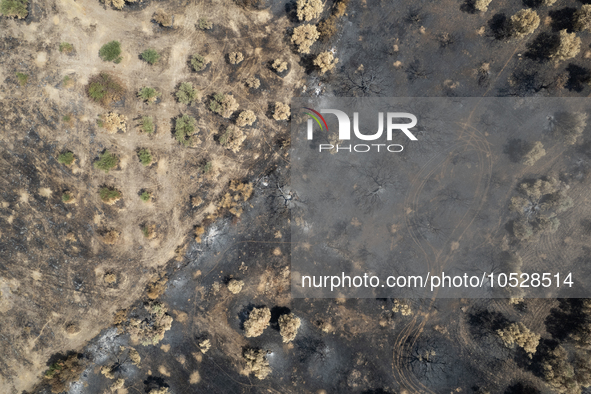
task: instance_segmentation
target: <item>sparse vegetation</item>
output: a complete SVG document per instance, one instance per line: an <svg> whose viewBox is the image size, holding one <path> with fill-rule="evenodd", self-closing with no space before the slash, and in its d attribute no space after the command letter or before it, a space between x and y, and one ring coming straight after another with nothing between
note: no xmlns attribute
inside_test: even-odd
<svg viewBox="0 0 591 394"><path fill-rule="evenodd" d="M158 97L160 97L161 93L156 90L155 88L149 87L142 87L138 92L138 97L145 101L149 104L152 104L157 101Z"/></svg>
<svg viewBox="0 0 591 394"><path fill-rule="evenodd" d="M124 7L126 2L133 3L134 3L142 0L101 0L108 6L110 6L116 9L120 10Z"/></svg>
<svg viewBox="0 0 591 394"><path fill-rule="evenodd" d="M266 351L259 349L248 349L244 351L243 356L246 362L245 372L249 374L251 373L260 380L264 379L270 374L271 370L269 363L266 357L267 353Z"/></svg>
<svg viewBox="0 0 591 394"><path fill-rule="evenodd" d="M74 48L72 44L71 43L63 42L59 44L59 51L62 53L69 54L73 52Z"/></svg>
<svg viewBox="0 0 591 394"><path fill-rule="evenodd" d="M261 83L259 79L255 77L248 77L245 81L246 86L253 89L257 89L259 88Z"/></svg>
<svg viewBox="0 0 591 394"><path fill-rule="evenodd" d="M105 44L101 47L99 51L99 55L103 61L107 61L116 63L120 63L122 59L121 54L121 46L119 41L114 40Z"/></svg>
<svg viewBox="0 0 591 394"><path fill-rule="evenodd" d="M103 153L99 154L99 159L94 162L94 167L98 169L102 170L106 173L117 166L119 162L119 158L115 155L111 153L106 149Z"/></svg>
<svg viewBox="0 0 591 394"><path fill-rule="evenodd" d="M213 23L206 18L205 17L201 17L198 21L198 28L202 30L209 30L213 28Z"/></svg>
<svg viewBox="0 0 591 394"><path fill-rule="evenodd" d="M299 53L306 54L310 53L310 49L313 44L318 40L319 36L318 29L317 31L316 26L309 24L305 24L295 28L291 38L291 42L296 45Z"/></svg>
<svg viewBox="0 0 591 394"><path fill-rule="evenodd" d="M228 290L233 294L239 294L242 289L245 283L241 280L232 279L228 282L227 286Z"/></svg>
<svg viewBox="0 0 591 394"><path fill-rule="evenodd" d="M20 86L24 87L28 82L28 75L24 73L18 72L17 71L16 76L17 78L20 85Z"/></svg>
<svg viewBox="0 0 591 394"><path fill-rule="evenodd" d="M213 95L213 98L210 102L209 108L214 112L219 114L225 118L229 118L239 107L238 102L234 99L233 95L217 93Z"/></svg>
<svg viewBox="0 0 591 394"><path fill-rule="evenodd" d="M243 182L239 180L232 180L229 186L229 190L224 195L218 204L218 213L222 213L227 210L228 212L237 217L240 217L243 210L240 203L247 201L252 195L254 189L251 183Z"/></svg>
<svg viewBox="0 0 591 394"><path fill-rule="evenodd" d="M554 135L564 138L566 143L571 145L576 143L578 138L582 135L587 125L586 121L588 116L586 113L578 112L573 113L569 112L558 112L549 117L549 127Z"/></svg>
<svg viewBox="0 0 591 394"><path fill-rule="evenodd" d="M492 0L475 0L473 4L474 5L474 9L481 12L486 12L488 9L488 7Z"/></svg>
<svg viewBox="0 0 591 394"><path fill-rule="evenodd" d="M226 129L224 133L219 137L219 141L221 145L237 154L240 149L242 144L246 138L246 136L241 129L233 125L229 125Z"/></svg>
<svg viewBox="0 0 591 394"><path fill-rule="evenodd" d="M324 41L326 41L332 37L337 31L337 16L332 15L326 19L322 20L318 25L317 29L320 37Z"/></svg>
<svg viewBox="0 0 591 394"><path fill-rule="evenodd" d="M126 116L122 115L112 112L105 114L101 115L101 116L97 122L99 127L104 128L108 132L112 134L120 130L120 131L126 132Z"/></svg>
<svg viewBox="0 0 591 394"><path fill-rule="evenodd" d="M244 327L245 337L258 337L263 333L264 329L268 327L271 316L270 308L265 307L260 308L254 308L250 313L248 319L244 323Z"/></svg>
<svg viewBox="0 0 591 394"><path fill-rule="evenodd" d="M400 313L403 316L408 316L412 315L412 310L410 306L405 302L398 299L394 299L393 302L392 312L396 313Z"/></svg>
<svg viewBox="0 0 591 394"><path fill-rule="evenodd" d="M288 120L291 114L290 107L289 105L284 103L278 102L276 102L273 117L276 120Z"/></svg>
<svg viewBox="0 0 591 394"><path fill-rule="evenodd" d="M145 49L141 54L142 59L151 65L153 65L157 63L161 57L161 55L154 49Z"/></svg>
<svg viewBox="0 0 591 394"><path fill-rule="evenodd" d="M58 163L63 164L68 166L73 164L75 162L75 158L74 154L70 151L66 151L58 155Z"/></svg>
<svg viewBox="0 0 591 394"><path fill-rule="evenodd" d="M0 13L5 16L10 17L14 17L20 19L25 18L28 14L28 0L1 0L0 5Z"/></svg>
<svg viewBox="0 0 591 394"><path fill-rule="evenodd" d="M558 45L551 50L549 57L556 62L567 60L573 58L579 54L580 50L581 43L581 39L577 37L575 33L568 33L566 29L564 29L559 32Z"/></svg>
<svg viewBox="0 0 591 394"><path fill-rule="evenodd" d="M148 166L153 163L152 162L153 159L151 154L149 150L144 148L138 151L138 157L140 161L143 166Z"/></svg>
<svg viewBox="0 0 591 394"><path fill-rule="evenodd" d="M154 224L147 224L142 227L142 233L146 239L153 239L156 235L156 225Z"/></svg>
<svg viewBox="0 0 591 394"><path fill-rule="evenodd" d="M77 354L71 354L67 359L55 362L49 366L48 370L44 373L44 377L49 383L51 387L51 392L55 394L67 391L70 382L77 380L84 369L84 366L79 358Z"/></svg>
<svg viewBox="0 0 591 394"><path fill-rule="evenodd" d="M199 54L194 54L191 59L191 64L193 69L197 72L201 71L206 68L207 62L205 58L205 57Z"/></svg>
<svg viewBox="0 0 591 394"><path fill-rule="evenodd" d="M321 53L314 59L314 63L320 70L320 75L324 74L329 71L331 71L335 68L337 63L338 63L339 59L334 57L333 53L330 51L326 51Z"/></svg>
<svg viewBox="0 0 591 394"><path fill-rule="evenodd" d="M190 145L192 141L192 137L195 133L196 125L196 120L192 117L188 115L182 115L176 119L175 130L175 136L178 142L186 146Z"/></svg>
<svg viewBox="0 0 591 394"><path fill-rule="evenodd" d="M511 24L512 35L518 38L521 38L531 34L537 29L540 23L540 19L538 15L534 10L530 9L522 9L510 18Z"/></svg>
<svg viewBox="0 0 591 394"><path fill-rule="evenodd" d="M168 310L161 302L151 301L145 305L145 309L148 313L148 317L142 320L134 318L130 319L129 324L126 328L133 340L138 341L144 346L155 345L163 339L165 332L171 328L173 318L167 314Z"/></svg>
<svg viewBox="0 0 591 394"><path fill-rule="evenodd" d="M141 201L146 202L150 201L152 197L152 193L148 191L143 191L140 195L140 197Z"/></svg>
<svg viewBox="0 0 591 394"><path fill-rule="evenodd" d="M154 132L154 128L153 117L149 116L143 116L141 121L140 130L150 135Z"/></svg>
<svg viewBox="0 0 591 394"><path fill-rule="evenodd" d="M522 348L527 353L530 359L535 353L540 340L540 335L531 332L523 323L519 322L520 323L513 323L501 330L502 329L497 330L497 334L499 335L506 346L510 347L514 344Z"/></svg>
<svg viewBox="0 0 591 394"><path fill-rule="evenodd" d="M68 88L74 85L74 81L69 75L65 75L62 80L63 87Z"/></svg>
<svg viewBox="0 0 591 394"><path fill-rule="evenodd" d="M297 16L300 21L310 21L319 17L322 12L323 8L322 0L297 0L296 5L296 10Z"/></svg>
<svg viewBox="0 0 591 394"><path fill-rule="evenodd" d="M204 354L211 348L211 343L209 339L206 339L198 343L200 351Z"/></svg>
<svg viewBox="0 0 591 394"><path fill-rule="evenodd" d="M173 16L167 13L162 9L158 9L153 15L152 18L155 22L163 26L164 27L171 27L173 24Z"/></svg>
<svg viewBox="0 0 591 394"><path fill-rule="evenodd" d="M574 29L580 31L587 30L591 30L591 4L583 4L580 9L575 12L573 16L573 25Z"/></svg>
<svg viewBox="0 0 591 394"><path fill-rule="evenodd" d="M180 84L179 90L176 93L177 100L183 104L189 105L198 99L199 93L197 89L193 87L192 83L188 82L184 82Z"/></svg>
<svg viewBox="0 0 591 394"><path fill-rule="evenodd" d="M287 70L288 68L288 63L279 59L277 59L273 62L272 66L275 71L279 73L280 73Z"/></svg>
<svg viewBox="0 0 591 394"><path fill-rule="evenodd" d="M244 60L244 54L243 56L242 52L232 52L230 53L229 53L228 57L230 64L235 65L239 64L240 63Z"/></svg>
<svg viewBox="0 0 591 394"><path fill-rule="evenodd" d="M245 110L240 113L236 121L236 125L240 127L249 126L251 126L257 119L256 115L255 114L252 110Z"/></svg>
<svg viewBox="0 0 591 394"><path fill-rule="evenodd" d="M66 203L70 203L73 202L74 198L73 194L71 192L67 191L64 191L62 195L62 202Z"/></svg>
<svg viewBox="0 0 591 394"><path fill-rule="evenodd" d="M278 322L280 330L280 333L283 339L283 342L286 343L290 342L294 340L297 334L297 332L301 324L301 320L292 313L284 314L279 317Z"/></svg>
<svg viewBox="0 0 591 394"><path fill-rule="evenodd" d="M513 233L516 238L523 241L529 240L536 234L549 232L553 233L558 229L560 222L556 216L556 213L561 213L571 208L573 204L572 199L566 195L566 191L561 182L553 178L541 178L534 180L521 183L518 188L520 195L511 198L510 206L510 210L519 213L520 217L515 220L513 224Z"/></svg>
<svg viewBox="0 0 591 394"><path fill-rule="evenodd" d="M121 193L117 190L113 188L104 186L106 187L100 187L99 193L101 200L106 203L111 204L117 201L121 198Z"/></svg>
<svg viewBox="0 0 591 394"><path fill-rule="evenodd" d="M533 166L541 157L545 156L546 152L541 142L537 140L533 145L530 150L526 152L522 160L523 164L529 166Z"/></svg>
<svg viewBox="0 0 591 394"><path fill-rule="evenodd" d="M111 102L119 100L122 96L124 92L124 87L116 78L107 73L103 72L90 79L87 89L88 96L95 102L105 106L109 105Z"/></svg>

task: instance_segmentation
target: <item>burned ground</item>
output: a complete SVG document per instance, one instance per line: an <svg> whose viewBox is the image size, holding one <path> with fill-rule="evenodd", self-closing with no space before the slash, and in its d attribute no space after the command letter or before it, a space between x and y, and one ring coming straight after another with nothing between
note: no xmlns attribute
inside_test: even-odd
<svg viewBox="0 0 591 394"><path fill-rule="evenodd" d="M494 0L484 13L461 1L420 2L348 1L346 14L336 18L334 34L312 45L312 55L298 56L289 39L295 25L293 2L247 1L142 1L128 4L119 12L95 0L29 1L29 15L22 20L0 17L0 313L0 388L7 393L49 393L62 376L60 366L73 352L85 371L63 383L70 393L103 393L119 379L125 379L118 393L141 392L167 387L172 394L205 390L216 393L301 392L427 393L456 392L553 392L540 367L558 342L573 355L587 326L585 308L575 301L539 300L408 300L411 315L392 311L397 301L390 299L292 299L290 292L290 211L296 204L290 197L288 122L272 119L274 104L301 95L392 96L588 96L590 73L589 32L580 32L581 51L575 58L556 63L547 59L561 29L573 30L569 20L581 3L569 0L549 6ZM517 251L526 262L542 254L587 263L590 212L585 212L590 139L584 134L575 145L568 145L551 133L517 137L501 129L489 138L507 149L487 150L487 136L470 134L473 151L457 151L445 158L443 173L485 159L507 162L478 179L491 190L486 206L474 220L496 229L480 239L491 244L477 259L491 270L508 262L498 249ZM438 188L437 182L385 175L377 177L400 203L416 208L423 204L422 192L438 201L436 208L398 223L397 244L418 242L439 251L446 247L445 214L463 212L481 196L462 194L460 183ZM566 211L557 234L544 236L537 246L516 241L508 224L514 218L507 208L517 185L526 179L555 174L567 186L580 215ZM257 117L238 153L220 146L218 134L236 120L223 118L208 109L214 93L233 94L242 110L254 110ZM131 318L149 320L144 305L155 297L174 320L157 345L134 343L126 329ZM505 347L495 332L512 322L521 322L543 338L539 357L530 359L518 349ZM123 97L107 109L91 102L86 95L88 81L103 70L119 77L126 89ZM510 37L507 20L524 6L534 6L543 22L533 35L519 40ZM270 307L271 323L258 338L245 338L242 323L252 307ZM264 350L272 373L264 380L246 374L243 354L248 348ZM195 143L185 148L174 139L174 119L186 113L197 119ZM541 140L553 159L531 169L519 164L525 145ZM292 312L303 322L294 341L283 344L276 322L278 312ZM218 205L236 179L253 185L253 196L225 210ZM428 159L444 136L421 128L421 143L411 147L407 154ZM110 110L127 117L126 131L108 135L95 121ZM339 61L335 70L321 76L313 65L314 55L334 48ZM112 40L122 41L122 63L106 63L98 58L99 47ZM197 104L179 104L174 95L181 82L192 82L201 94ZM91 165L106 148L121 158L118 167L105 174ZM142 86L153 86L163 94L155 105L148 105L135 97ZM117 188L123 197L110 206L99 199L99 187ZM171 28L152 23L152 16L160 8L174 16ZM155 48L162 57L153 67L140 60L139 53L148 48ZM138 148L150 149L157 164L144 168L136 157ZM153 116L156 130L151 136L137 130L142 116ZM189 60L198 52L209 62L205 70L193 72ZM234 295L225 287L231 278L244 281L243 290ZM70 167L59 163L56 157L68 150L77 158ZM334 14L338 4L329 0L316 24ZM224 59L233 51L244 52L245 60L233 66ZM357 196L360 208L372 210L373 199L362 193ZM278 58L288 63L288 69L278 74L270 66ZM203 15L213 23L211 31L194 28ZM155 224L155 236L149 240L141 231L147 223ZM251 76L261 80L259 89L249 89L243 81ZM67 205L61 200L65 190L74 193L77 201ZM60 42L72 43L74 52L59 53ZM140 192L151 191L151 201L140 201ZM135 365L130 348L136 349L142 361ZM29 75L21 87L16 72ZM470 251L459 249L469 265ZM196 242L195 227L204 228ZM113 378L100 371L104 365Z"/></svg>

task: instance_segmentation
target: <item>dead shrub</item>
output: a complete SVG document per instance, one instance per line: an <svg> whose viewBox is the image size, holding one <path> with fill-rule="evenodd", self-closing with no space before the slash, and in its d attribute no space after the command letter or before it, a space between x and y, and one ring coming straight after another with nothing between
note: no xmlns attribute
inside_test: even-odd
<svg viewBox="0 0 591 394"><path fill-rule="evenodd" d="M257 119L256 115L255 114L252 110L245 110L240 113L236 121L236 125L240 127L249 126L251 126Z"/></svg>
<svg viewBox="0 0 591 394"><path fill-rule="evenodd" d="M291 38L291 42L296 45L299 53L308 54L312 45L318 40L319 34L316 26L309 24L305 24L295 28Z"/></svg>
<svg viewBox="0 0 591 394"><path fill-rule="evenodd" d="M291 114L290 110L290 106L287 104L279 102L276 102L273 117L276 120L288 120Z"/></svg>

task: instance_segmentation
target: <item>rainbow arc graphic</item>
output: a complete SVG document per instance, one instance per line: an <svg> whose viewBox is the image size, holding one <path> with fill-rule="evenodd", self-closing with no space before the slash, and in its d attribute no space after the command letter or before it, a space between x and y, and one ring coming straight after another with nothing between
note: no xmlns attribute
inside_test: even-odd
<svg viewBox="0 0 591 394"><path fill-rule="evenodd" d="M303 108L310 111L314 113L305 112L307 113L304 113L310 116L317 122L321 129L322 130L324 130L322 124L323 123L325 127L327 132L328 132L328 127L326 122L323 116L317 111L311 108L305 107ZM321 124L320 120L323 120Z"/></svg>

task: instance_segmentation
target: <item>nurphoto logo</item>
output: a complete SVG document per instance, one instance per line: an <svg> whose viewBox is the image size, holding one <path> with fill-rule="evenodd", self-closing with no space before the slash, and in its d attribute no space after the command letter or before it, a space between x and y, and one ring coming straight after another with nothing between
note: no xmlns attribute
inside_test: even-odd
<svg viewBox="0 0 591 394"><path fill-rule="evenodd" d="M311 112L304 112L311 117L307 122L307 140L313 140L314 136L314 124L316 123L321 131L328 133L329 129L326 120L322 114L331 114L336 116L338 123L338 143L322 143L318 145L319 152L333 150L337 151L365 153L374 150L378 152L385 151L395 153L403 151L404 147L399 144L373 143L371 144L353 144L345 145L339 142L351 141L351 121L349 116L343 111L335 109L322 109L318 111L308 107L304 107L304 109ZM386 141L392 141L394 132L401 132L412 141L417 141L416 136L409 130L417 124L417 117L411 113L399 112L387 112L385 116L383 112L378 112L378 130L372 134L365 134L360 131L359 122L359 112L353 112L353 131L354 135L358 140L365 141L375 141L381 139L384 132L384 117L386 120ZM401 120L408 120L405 122L401 122Z"/></svg>

